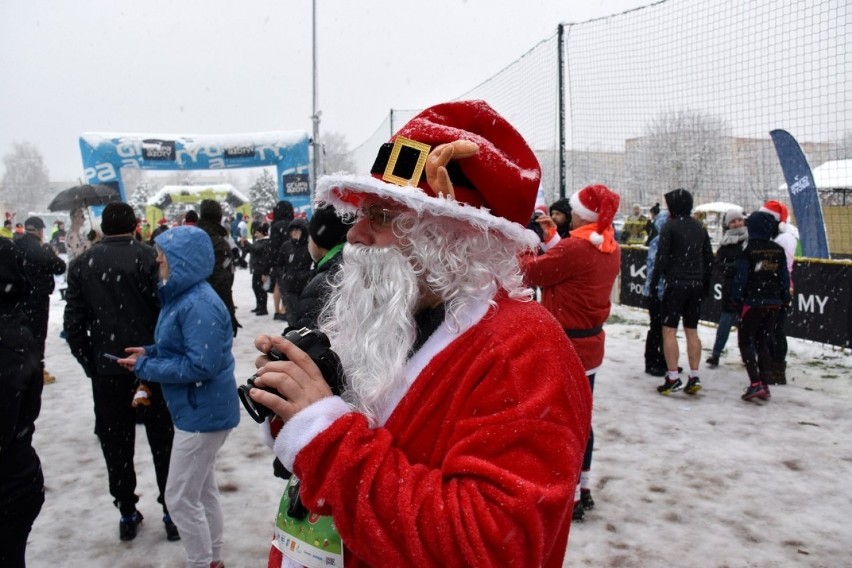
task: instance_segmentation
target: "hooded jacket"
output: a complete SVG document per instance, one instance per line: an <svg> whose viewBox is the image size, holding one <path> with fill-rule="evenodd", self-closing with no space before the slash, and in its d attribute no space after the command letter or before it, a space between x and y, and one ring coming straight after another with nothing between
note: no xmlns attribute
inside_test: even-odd
<svg viewBox="0 0 852 568"><path fill-rule="evenodd" d="M777 221L768 213L757 212L751 214L746 221L749 235L748 243L736 261L736 270L733 281L731 293L732 300L738 305L759 306L774 306L789 303L791 299L789 289L789 275L784 248L771 240L777 226Z"/></svg>
<svg viewBox="0 0 852 568"><path fill-rule="evenodd" d="M307 222L301 218L292 220L288 227L288 234L294 229L301 229L301 234L298 240L288 239L281 248L278 264L281 270L280 275L280 284L283 292L294 294L300 294L310 279L312 260L306 244L309 236Z"/></svg>
<svg viewBox="0 0 852 568"><path fill-rule="evenodd" d="M280 268L278 264L281 249L285 242L289 241L288 232L289 223L294 220L294 209L290 202L281 200L277 203L273 210L273 221L270 227L269 235L274 263L274 267L276 271Z"/></svg>
<svg viewBox="0 0 852 568"><path fill-rule="evenodd" d="M138 358L134 370L140 378L161 383L163 393L176 428L191 432L208 432L234 428L239 422L239 406L234 375L234 360L231 350L233 341L230 316L223 302L206 280L213 270L214 256L212 245L206 233L197 227L181 226L170 230L157 237L155 242L164 252L170 268L169 278L160 284L159 292L162 306L154 337L156 344L145 347L146 354Z"/></svg>
<svg viewBox="0 0 852 568"><path fill-rule="evenodd" d="M310 274L311 278L300 295L293 314L288 314L288 329L299 329L305 327L312 329L317 329L319 315L331 292L332 280L339 270L343 260L342 251L344 243L340 243L330 250L317 264L314 270Z"/></svg>
<svg viewBox="0 0 852 568"><path fill-rule="evenodd" d="M721 289L722 312L736 312L739 308L738 304L731 299L731 290L736 270L736 260L745 247L748 235L746 226L735 229L726 229L719 247L716 253L715 262L720 269L722 277Z"/></svg>
<svg viewBox="0 0 852 568"><path fill-rule="evenodd" d="M683 189L677 189L664 195L671 217L670 221L664 225L660 231L659 247L651 281L651 290L657 286L661 278L665 278L667 286L702 286L706 295L709 291L713 260L713 254L709 236L706 230L700 222L690 216L693 203L691 194Z"/></svg>

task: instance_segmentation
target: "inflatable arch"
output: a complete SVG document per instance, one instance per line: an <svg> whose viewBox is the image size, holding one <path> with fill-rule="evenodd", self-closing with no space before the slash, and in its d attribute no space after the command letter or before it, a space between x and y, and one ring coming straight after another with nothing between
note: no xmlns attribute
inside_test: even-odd
<svg viewBox="0 0 852 568"><path fill-rule="evenodd" d="M153 170L212 170L276 166L279 199L290 201L297 211L305 211L310 208L311 196L309 177L309 137L306 131L272 131L250 134L208 135L129 134L88 132L82 134L79 140L86 181L90 183L117 183L123 201L128 201L121 173L122 168Z"/></svg>
<svg viewBox="0 0 852 568"><path fill-rule="evenodd" d="M192 186L172 185L165 185L147 201L145 214L149 227L155 227L164 216L164 211L171 203L199 203L203 200L210 199L227 203L233 207L235 211L242 212L247 219L251 218L252 208L249 199L230 184L215 184L211 185L196 185Z"/></svg>

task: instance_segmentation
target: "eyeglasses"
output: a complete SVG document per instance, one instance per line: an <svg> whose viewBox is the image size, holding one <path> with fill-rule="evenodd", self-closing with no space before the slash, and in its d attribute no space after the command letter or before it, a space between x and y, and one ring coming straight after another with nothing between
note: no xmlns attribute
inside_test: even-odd
<svg viewBox="0 0 852 568"><path fill-rule="evenodd" d="M372 229L376 231L388 229L396 218L398 218L401 212L392 210L385 208L380 204L374 204L368 207L362 207L356 211L355 223L366 217L368 220Z"/></svg>

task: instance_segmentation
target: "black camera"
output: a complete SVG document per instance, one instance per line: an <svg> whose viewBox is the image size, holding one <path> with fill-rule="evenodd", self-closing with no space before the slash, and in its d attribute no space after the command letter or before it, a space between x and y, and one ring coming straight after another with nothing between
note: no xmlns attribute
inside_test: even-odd
<svg viewBox="0 0 852 568"><path fill-rule="evenodd" d="M320 331L302 328L298 330L292 330L285 334L284 338L290 341L305 352L317 365L326 381L335 395L340 395L343 389L344 375L340 361L336 353L331 349L328 337ZM254 375L243 385L238 387L238 395L247 412L256 422L261 423L274 412L252 399L249 394L251 388L259 388L277 396L282 396L276 389L269 387L257 387L254 382L258 375ZM266 355L273 361L287 360L285 355L272 348Z"/></svg>
<svg viewBox="0 0 852 568"><path fill-rule="evenodd" d="M544 240L544 234L543 230L541 226L537 221L538 218L545 214L540 211L536 210L533 216L529 222L527 228L531 230L538 236L540 240Z"/></svg>

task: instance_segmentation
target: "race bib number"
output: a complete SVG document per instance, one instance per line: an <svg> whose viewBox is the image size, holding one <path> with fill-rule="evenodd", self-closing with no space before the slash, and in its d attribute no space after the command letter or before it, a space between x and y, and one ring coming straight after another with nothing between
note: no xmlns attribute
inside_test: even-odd
<svg viewBox="0 0 852 568"><path fill-rule="evenodd" d="M343 567L343 548L341 538L330 516L322 516L306 511L299 501L299 480L294 476L290 478L281 499L276 520L276 547L287 557L298 564L311 568Z"/></svg>

